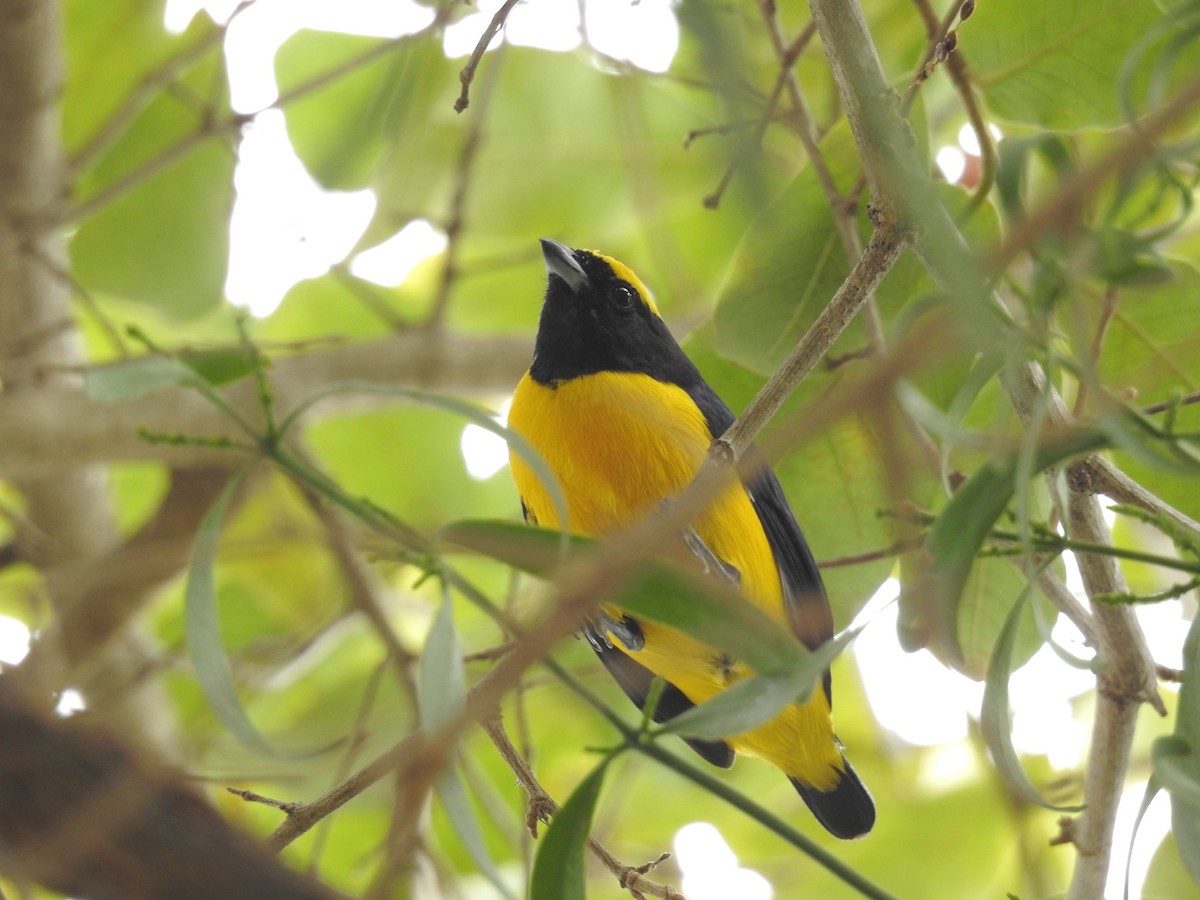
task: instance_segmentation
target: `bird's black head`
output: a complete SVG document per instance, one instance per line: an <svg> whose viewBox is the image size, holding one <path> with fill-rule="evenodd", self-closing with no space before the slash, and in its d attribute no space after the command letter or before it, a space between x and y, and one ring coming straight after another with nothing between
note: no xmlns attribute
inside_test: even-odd
<svg viewBox="0 0 1200 900"><path fill-rule="evenodd" d="M540 320L531 375L537 381L547 385L601 371L641 372L661 381L685 385L700 377L663 322L648 290L631 270L619 261L587 250L574 250L551 239L541 240L548 273L548 284Z"/></svg>

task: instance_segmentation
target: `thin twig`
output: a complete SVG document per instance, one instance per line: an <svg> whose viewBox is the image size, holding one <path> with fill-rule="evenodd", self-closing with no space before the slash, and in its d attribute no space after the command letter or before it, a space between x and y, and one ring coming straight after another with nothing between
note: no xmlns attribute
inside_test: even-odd
<svg viewBox="0 0 1200 900"><path fill-rule="evenodd" d="M468 200L479 153L484 141L484 127L487 120L487 112L497 79L493 77L484 83L475 115L471 119L463 139L455 171L454 184L449 217L445 224L446 247L443 255L444 261L430 313L425 323L425 328L435 330L443 325L454 284L460 273L460 260ZM464 82L464 92L469 88Z"/></svg>
<svg viewBox="0 0 1200 900"><path fill-rule="evenodd" d="M1177 399L1151 404L1142 408L1142 412L1148 415L1153 415L1161 413L1177 406L1185 406L1200 403L1200 391L1196 391L1185 395Z"/></svg>
<svg viewBox="0 0 1200 900"><path fill-rule="evenodd" d="M558 805L540 784L530 765L512 743L504 727L501 717L497 714L481 723L502 758L525 790L528 798L527 826L535 837L538 822L548 822L558 810ZM620 885L636 897L648 894L668 900L685 900L683 894L671 887L647 879L645 875L657 865L669 858L670 854L665 853L651 863L636 867L623 864L595 839L590 837L587 841L588 850L618 879Z"/></svg>
<svg viewBox="0 0 1200 900"><path fill-rule="evenodd" d="M788 356L735 423L718 441L737 460L748 446L753 437L776 412L800 382L826 353L836 339L871 295L876 287L898 258L908 242L907 236L899 230L893 221L885 217L881 219L867 247L837 292Z"/></svg>
<svg viewBox="0 0 1200 900"><path fill-rule="evenodd" d="M520 0L505 0L505 2L492 18L476 45L467 63L460 72L461 92L454 105L455 111L460 113L466 109L470 102L470 88L481 60L491 42L503 27L510 13Z"/></svg>

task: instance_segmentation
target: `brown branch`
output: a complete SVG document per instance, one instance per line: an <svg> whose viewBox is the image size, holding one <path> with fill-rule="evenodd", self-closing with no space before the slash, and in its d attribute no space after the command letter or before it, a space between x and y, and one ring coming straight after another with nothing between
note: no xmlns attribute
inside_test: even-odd
<svg viewBox="0 0 1200 900"><path fill-rule="evenodd" d="M249 838L233 829L210 805L186 787L177 775L147 759L84 717L58 718L39 709L6 677L0 677L0 772L0 858L6 875L33 880L65 894L104 900L202 900L216 896L228 900L332 900L337 894L315 881L294 873L265 855Z"/></svg>
<svg viewBox="0 0 1200 900"><path fill-rule="evenodd" d="M381 596L382 588L376 575L358 553L353 540L350 526L339 512L329 507L318 494L306 486L300 486L306 503L325 531L330 549L347 583L352 604L368 621L384 647L409 700L415 700L417 692L412 672L416 657L400 642L385 613Z"/></svg>
<svg viewBox="0 0 1200 900"><path fill-rule="evenodd" d="M491 42L503 27L510 13L520 0L507 0L495 14L484 31L471 54L467 64L460 72L461 92L454 105L455 111L460 113L466 109L470 102L470 88L481 60Z"/></svg>
<svg viewBox="0 0 1200 900"><path fill-rule="evenodd" d="M891 202L901 221L921 221L924 227L918 250L936 280L952 295L975 302L981 310L995 301L976 273L963 266L964 240L934 194L914 147L903 139L903 124L887 110L888 88L858 4L834 0L809 0L871 183ZM1153 665L1131 610L1099 604L1092 609L1097 652L1106 667L1098 679L1098 702L1085 785L1086 811L1070 830L1080 851L1068 898L1100 896L1107 873L1116 802L1123 784L1138 704L1156 699ZM1027 220L990 259L994 271L1003 271L1019 251L1057 223L1063 210L1074 209L1102 178L1116 170L1136 147L1143 153L1164 130L1200 100L1199 79L1160 110L1143 120L1132 135L1088 170L1088 179L1074 178L1047 207ZM1070 418L1058 395L1045 384L1045 376L1034 363L1026 363L1001 378L1011 403L1028 428L1040 420L1039 405L1045 400L1050 425L1067 424ZM1071 493L1068 532L1080 540L1105 543L1107 535L1096 499ZM1085 555L1079 558L1089 596L1118 590L1121 573L1111 558Z"/></svg>
<svg viewBox="0 0 1200 900"><path fill-rule="evenodd" d="M1177 400L1164 401L1146 406L1142 408L1142 412L1148 415L1158 414L1166 411L1176 406L1185 406L1200 403L1200 391L1195 391L1185 395Z"/></svg>
<svg viewBox="0 0 1200 900"><path fill-rule="evenodd" d="M466 223L466 210L479 153L484 141L484 126L487 120L487 112L497 79L494 77L485 83L477 110L466 130L455 169L454 183L449 216L445 224L446 247L444 253L444 263L435 294L431 311L425 324L428 329L439 329L443 324L454 284L460 273L460 259L463 233ZM464 82L462 102L464 107L468 83Z"/></svg>
<svg viewBox="0 0 1200 900"><path fill-rule="evenodd" d="M907 245L907 236L884 212L867 247L837 292L793 350L734 424L717 442L738 459L764 424L774 415L795 388L825 354L865 303Z"/></svg>
<svg viewBox="0 0 1200 900"><path fill-rule="evenodd" d="M93 401L78 388L46 385L22 391L0 392L0 477L52 476L72 467L90 463L143 459L161 460L174 467L204 466L231 467L240 460L235 452L190 444L149 443L141 434L243 438L223 414L193 391L169 387L114 406ZM485 395L511 390L527 367L532 345L531 338L462 338L452 335L408 332L383 341L341 344L273 361L271 375L280 410L286 411L335 382L352 381L405 386L452 394ZM242 381L221 391L239 413L252 422L260 415L260 402L251 384ZM395 398L343 395L323 402L313 414L334 409L396 403Z"/></svg>
<svg viewBox="0 0 1200 900"><path fill-rule="evenodd" d="M540 784L530 765L512 743L504 727L501 717L498 713L480 723L502 758L525 790L528 798L527 828L536 838L538 822L548 822L558 810L558 805ZM671 886L654 882L644 877L648 872L671 856L666 852L653 862L634 867L623 864L595 839L590 837L587 841L588 850L618 879L619 884L636 898L647 894L667 900L687 900L682 894Z"/></svg>

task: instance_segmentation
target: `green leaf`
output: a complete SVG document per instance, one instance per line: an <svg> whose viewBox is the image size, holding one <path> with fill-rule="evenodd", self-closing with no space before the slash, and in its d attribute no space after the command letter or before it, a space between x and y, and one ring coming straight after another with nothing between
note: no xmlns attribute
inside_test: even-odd
<svg viewBox="0 0 1200 900"><path fill-rule="evenodd" d="M228 264L229 222L234 193L232 179L236 156L231 146L218 138L199 139L215 122L231 116L226 72L218 40L147 97L113 144L81 171L75 181L73 202L85 210L69 245L73 274L86 289L147 304L177 319L191 319L220 304ZM139 41L148 24L140 17L159 3L124 3L123 14L101 24L104 32L135 69L147 63ZM159 10L158 31L163 32Z"/></svg>
<svg viewBox="0 0 1200 900"><path fill-rule="evenodd" d="M248 473L244 469L232 478L202 519L189 564L185 589L185 624L187 644L199 684L213 709L222 723L237 740L249 748L270 755L277 755L249 719L238 697L229 661L222 644L215 592L214 565L222 524L230 502Z"/></svg>
<svg viewBox="0 0 1200 900"><path fill-rule="evenodd" d="M1200 272L1192 265L1176 261L1173 265L1175 276L1171 283L1154 288L1122 290L1117 297L1116 311L1109 322L1095 374L1105 388L1116 393L1136 393L1138 403L1156 403L1200 389L1200 334L1193 324L1200 319ZM1200 519L1200 497L1194 473L1180 473L1140 455L1118 447L1113 460L1127 474L1164 501L1195 519ZM1180 408L1176 428L1185 431L1200 431L1200 404ZM1097 303L1083 308L1087 321L1085 333L1094 334L1103 314ZM1162 421L1161 413L1153 420Z"/></svg>
<svg viewBox="0 0 1200 900"><path fill-rule="evenodd" d="M178 353L179 360L203 379L208 385L219 386L241 379L252 373L258 365L267 363L266 358L258 354L253 348L246 346L236 346L197 350L183 350Z"/></svg>
<svg viewBox="0 0 1200 900"><path fill-rule="evenodd" d="M851 629L841 634L783 670L754 676L737 683L704 702L687 710L664 725L662 731L708 740L721 739L750 730L770 720L785 706L792 702L804 702L809 698L815 685L832 662L856 636L859 629Z"/></svg>
<svg viewBox="0 0 1200 900"><path fill-rule="evenodd" d="M1014 597L1021 595L1029 582L1011 559L986 557L977 559L968 577L958 606L956 633L961 659L942 660L976 681L984 679L997 642L1011 611ZM1011 668L1015 670L1025 663L1045 641L1033 621L1023 618L1013 640ZM932 650L938 655L939 648L933 645ZM1035 593L1035 604L1041 594Z"/></svg>
<svg viewBox="0 0 1200 900"><path fill-rule="evenodd" d="M1200 616L1192 621L1183 648L1183 673L1179 694L1174 735L1156 740L1152 750L1153 773L1158 782L1170 793L1172 802L1172 826L1184 864L1193 879L1200 884Z"/></svg>
<svg viewBox="0 0 1200 900"><path fill-rule="evenodd" d="M453 719L464 707L466 694L462 655L453 618L453 605L446 591L426 641L420 660L419 703L423 730L431 734ZM502 880L489 853L478 821L463 785L453 767L447 767L437 779L435 790L461 842L479 870L505 898L512 898L512 894Z"/></svg>
<svg viewBox="0 0 1200 900"><path fill-rule="evenodd" d="M594 812L609 760L607 758L592 771L558 810L540 841L530 880L529 900L582 900L586 897L584 855Z"/></svg>
<svg viewBox="0 0 1200 900"><path fill-rule="evenodd" d="M1129 900L1129 881L1134 848L1139 830L1145 814L1153 800L1161 789L1161 786L1153 775L1148 780L1133 825L1125 862L1124 900Z"/></svg>
<svg viewBox="0 0 1200 900"><path fill-rule="evenodd" d="M906 584L900 597L905 646L911 648L934 644L945 658L961 666L965 662L958 636L959 606L976 557L989 533L1016 493L1016 480L1021 461L1019 453L1012 453L985 466L956 491L935 521L924 543L926 561L917 577ZM1109 438L1106 432L1096 429L1077 428L1059 433L1042 443L1033 454L1033 470L1039 471L1068 459L1105 446Z"/></svg>
<svg viewBox="0 0 1200 900"><path fill-rule="evenodd" d="M1093 0L1083 3L1025 3L1020 0L991 0L981 4L959 33L960 48L969 55L975 83L981 91L991 114L1001 119L1062 130L1111 127L1124 123L1116 76L1130 52L1145 33L1161 19L1162 12L1152 0Z"/></svg>
<svg viewBox="0 0 1200 900"><path fill-rule="evenodd" d="M214 40L216 27L209 15L196 16L183 34L173 35L163 27L165 0L109 0L101 4L86 0L68 0L63 4L67 58L67 76L62 96L63 139L68 152L76 153L102 130L121 106L154 71L171 60L191 52L203 42L209 43L208 58L217 59L220 55L220 40Z"/></svg>
<svg viewBox="0 0 1200 900"><path fill-rule="evenodd" d="M466 693L461 651L454 625L452 603L449 597L445 595L426 640L420 663L420 689L419 696L422 724L426 731L432 733L453 719L464 707Z"/></svg>
<svg viewBox="0 0 1200 900"><path fill-rule="evenodd" d="M828 202L811 166L804 168L749 228L739 245L714 315L715 348L721 355L758 374L769 377L788 354L843 281L849 269ZM839 130L837 139L825 143L837 145L831 159L855 159L846 134Z"/></svg>
<svg viewBox="0 0 1200 900"><path fill-rule="evenodd" d="M1083 807L1056 806L1045 800L1027 777L1012 743L1008 692L1009 680L1013 670L1013 652L1020 622L1033 589L1034 581L1032 577L1021 592L1006 619L987 669L981 715L981 726L984 738L998 771L1016 794L1030 802L1050 809L1065 812L1079 812Z"/></svg>
<svg viewBox="0 0 1200 900"><path fill-rule="evenodd" d="M182 319L194 317L220 304L228 262L228 225L233 199L232 177L235 158L227 149L207 142L82 221L71 242L70 252L75 274L84 285L93 290L135 300Z"/></svg>
<svg viewBox="0 0 1200 900"><path fill-rule="evenodd" d="M150 355L87 370L84 376L85 388L89 397L100 403L113 404L130 400L160 388L190 386L196 384L200 379L196 372L175 358L155 355Z"/></svg>
<svg viewBox="0 0 1200 900"><path fill-rule="evenodd" d="M445 154L432 153L429 144L434 134L440 132L439 117L449 123L453 117L451 103L458 86L454 66L443 54L440 34L408 37L395 41L301 29L283 44L276 55L275 66L281 97L336 72L335 78L283 105L288 134L299 157L313 177L329 190L358 190L375 184L382 159L394 157L409 174L409 183L420 190L422 200L410 193L406 210L409 215L423 211L424 199L446 177ZM398 229L407 219L392 221L392 230Z"/></svg>
<svg viewBox="0 0 1200 900"><path fill-rule="evenodd" d="M465 520L446 525L438 532L440 540L501 561L519 570L541 578L551 578L565 560L561 533L554 530L503 520ZM569 535L569 548L573 553L594 548L598 544L594 539L578 535Z"/></svg>

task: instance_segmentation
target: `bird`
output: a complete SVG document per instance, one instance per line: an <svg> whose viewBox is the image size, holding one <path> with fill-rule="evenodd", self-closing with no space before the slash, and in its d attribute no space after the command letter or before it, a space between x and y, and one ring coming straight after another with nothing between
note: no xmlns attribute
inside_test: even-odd
<svg viewBox="0 0 1200 900"><path fill-rule="evenodd" d="M537 452L558 483L568 520L561 523L553 494L522 455L510 451L510 466L527 523L600 537L631 525L679 495L698 471L712 442L734 422L734 415L704 379L665 325L650 291L630 268L610 256L542 239L547 279L531 365L515 389L507 425ZM832 613L818 568L775 474L765 466L726 488L691 524L691 537L748 599L811 650L833 636ZM711 764L728 769L738 753L763 759L787 776L818 822L839 839L857 838L869 833L875 822L875 802L848 760L832 726L831 673L827 670L807 701L791 703L765 724L720 740L686 739L690 747ZM665 722L753 673L744 664L672 627L605 605L582 626L583 635L633 704L644 708L657 675L664 683L652 718Z"/></svg>

